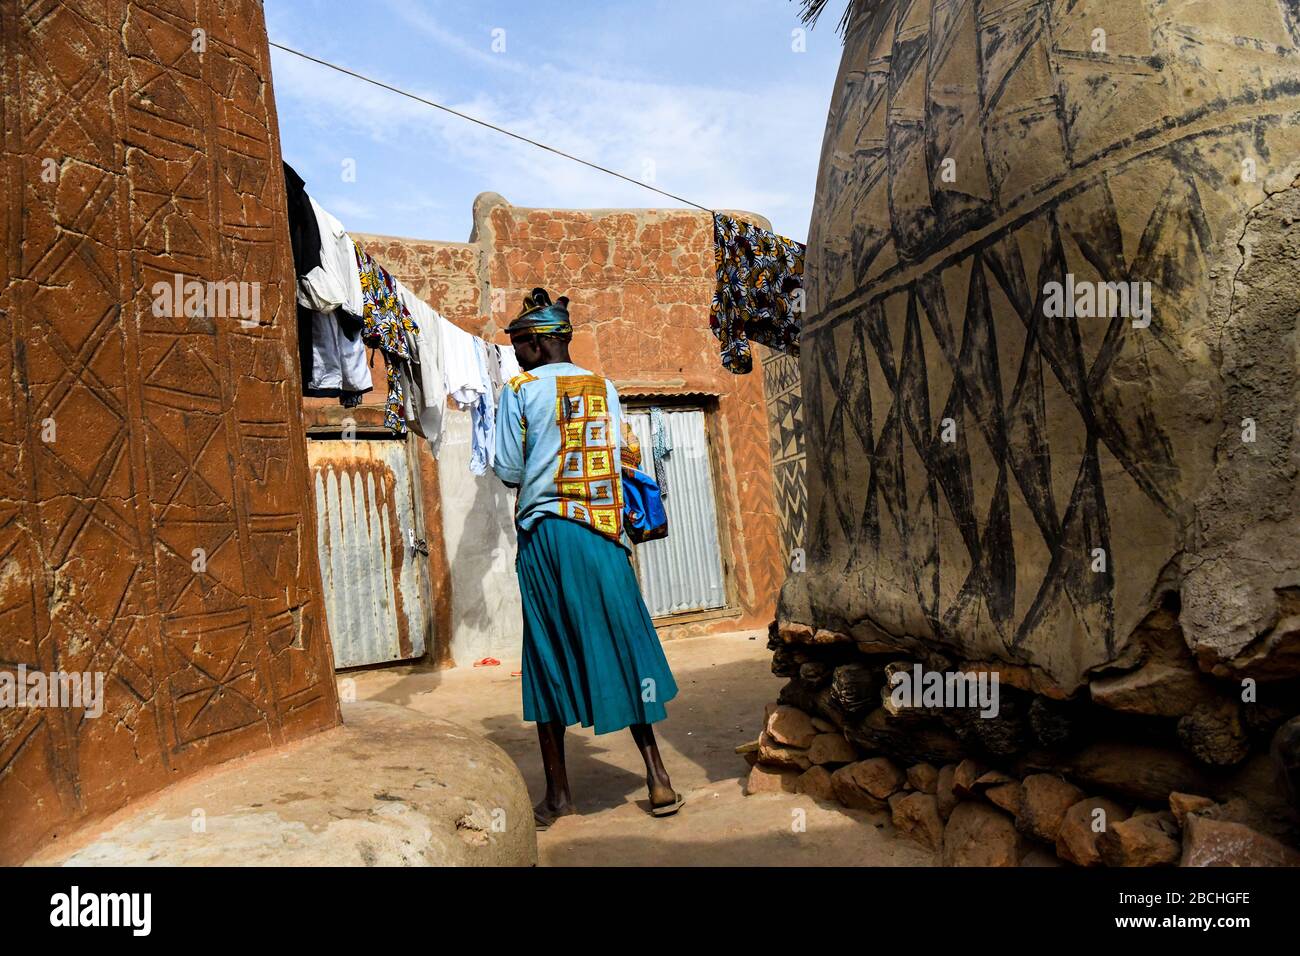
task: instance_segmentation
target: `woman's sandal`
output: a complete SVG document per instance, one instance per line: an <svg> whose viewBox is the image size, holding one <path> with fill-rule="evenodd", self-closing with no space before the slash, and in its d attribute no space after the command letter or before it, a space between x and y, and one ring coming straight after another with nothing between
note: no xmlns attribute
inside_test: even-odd
<svg viewBox="0 0 1300 956"><path fill-rule="evenodd" d="M533 807L535 828L540 832L548 829L559 817L567 814L556 814L549 811L545 806L545 800Z"/></svg>
<svg viewBox="0 0 1300 956"><path fill-rule="evenodd" d="M684 796L680 792L675 792L673 802L656 805L651 803L650 814L655 817L666 817L676 814L684 804L685 800Z"/></svg>

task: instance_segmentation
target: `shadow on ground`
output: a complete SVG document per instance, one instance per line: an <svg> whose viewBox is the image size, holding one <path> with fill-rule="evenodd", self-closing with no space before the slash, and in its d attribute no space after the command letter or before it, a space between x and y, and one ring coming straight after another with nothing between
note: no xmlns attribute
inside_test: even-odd
<svg viewBox="0 0 1300 956"><path fill-rule="evenodd" d="M733 748L759 736L766 704L775 700L782 681L770 673L770 654L761 635L744 632L668 641L663 646L679 686L679 694L668 706L668 719L654 726L664 760L675 785L689 800L680 815L663 820L647 814L644 768L628 731L595 736L588 728L570 728L565 738L569 779L581 814L563 819L538 836L541 863L554 865L930 865L933 855L896 835L882 819L819 803L803 795L781 794L745 797L741 788L749 767ZM518 766L535 802L544 795L544 779L534 727L522 721L520 680L509 675L520 666L510 660L497 667L435 671L418 668L390 668L358 676L359 697L387 701L460 723L501 747Z"/></svg>

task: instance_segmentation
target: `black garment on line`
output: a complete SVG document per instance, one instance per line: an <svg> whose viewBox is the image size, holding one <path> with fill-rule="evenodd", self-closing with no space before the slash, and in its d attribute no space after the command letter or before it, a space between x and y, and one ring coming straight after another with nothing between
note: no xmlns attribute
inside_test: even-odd
<svg viewBox="0 0 1300 956"><path fill-rule="evenodd" d="M286 188L290 237L296 276L303 277L321 265L321 238L316 216L305 188L305 182L287 163L283 163Z"/></svg>
<svg viewBox="0 0 1300 956"><path fill-rule="evenodd" d="M282 164L285 181L289 231L296 278L303 276L320 265L321 243L318 224L302 179L288 163ZM313 359L311 350L312 334L311 311L298 302L297 307L298 338L303 395L319 394L307 386L311 380ZM334 392L323 397L336 397L338 392Z"/></svg>
<svg viewBox="0 0 1300 956"><path fill-rule="evenodd" d="M318 222L303 180L289 164L282 162L285 179L290 237L296 276L303 277L321 265L322 244ZM297 318L302 394L309 396L338 398L344 407L355 407L361 403L365 393L345 390L312 388L309 384L314 377L312 345L313 337L312 310L297 302ZM362 324L361 318L352 316L340 307L333 312L345 336L353 339L360 335Z"/></svg>

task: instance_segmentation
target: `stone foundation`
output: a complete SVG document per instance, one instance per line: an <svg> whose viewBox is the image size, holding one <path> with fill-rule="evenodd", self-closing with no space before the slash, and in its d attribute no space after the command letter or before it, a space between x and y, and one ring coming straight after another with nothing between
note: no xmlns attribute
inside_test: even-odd
<svg viewBox="0 0 1300 956"><path fill-rule="evenodd" d="M773 623L769 633L774 673L790 679L768 711L761 739L738 749L752 765L746 792L795 791L854 809L888 815L895 829L958 866L1006 866L1066 863L1083 866L1216 865L1300 865L1295 801L1300 737L1300 680L1250 684L1254 699L1241 682L1205 675L1182 648L1176 608L1164 607L1146 623L1142 653L1127 670L1107 672L1072 699L1041 693L1029 672L925 655L911 658L831 631ZM982 677L990 690L996 673L996 708L935 706L932 699L899 703L903 680L915 678L917 664L926 672Z"/></svg>

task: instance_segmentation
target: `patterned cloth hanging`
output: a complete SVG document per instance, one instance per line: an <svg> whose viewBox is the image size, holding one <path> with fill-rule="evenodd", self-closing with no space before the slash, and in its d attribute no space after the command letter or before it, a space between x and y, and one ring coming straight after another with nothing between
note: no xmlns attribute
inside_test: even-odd
<svg viewBox="0 0 1300 956"><path fill-rule="evenodd" d="M383 354L387 370L388 391L385 406L384 424L397 435L405 435L407 431L404 416L405 396L400 374L401 364L409 362L412 353L407 336L418 333L418 326L398 294L396 282L390 274L360 246L354 243L361 284L364 310L362 336L367 344L379 349Z"/></svg>
<svg viewBox="0 0 1300 956"><path fill-rule="evenodd" d="M650 412L654 469L656 482L659 486L661 497L667 497L669 492L666 456L672 452L672 442L667 430L664 412L661 406L653 406Z"/></svg>
<svg viewBox="0 0 1300 956"><path fill-rule="evenodd" d="M738 375L752 371L751 341L794 355L798 354L799 327L803 308L803 274L806 245L719 213L714 213L716 287L710 313L710 327L722 344L721 354L723 366Z"/></svg>

